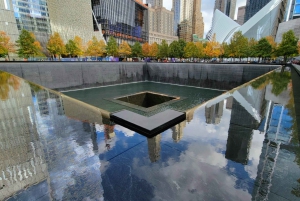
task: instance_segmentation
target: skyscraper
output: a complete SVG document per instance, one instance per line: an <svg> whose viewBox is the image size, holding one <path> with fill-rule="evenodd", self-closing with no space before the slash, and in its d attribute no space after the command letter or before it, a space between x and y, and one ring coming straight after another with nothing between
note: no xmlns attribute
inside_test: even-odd
<svg viewBox="0 0 300 201"><path fill-rule="evenodd" d="M214 10L218 9L219 10L228 16L232 19L234 19L235 12L236 6L236 0L216 0L215 3Z"/></svg>
<svg viewBox="0 0 300 201"><path fill-rule="evenodd" d="M179 38L184 40L188 42L192 41L193 35L193 34L197 34L199 38L203 37L204 28L204 24L201 9L201 0L183 0L181 1L180 10L180 23Z"/></svg>
<svg viewBox="0 0 300 201"><path fill-rule="evenodd" d="M178 27L180 23L180 0L173 0L172 10L174 13L174 33L177 37L179 34L179 32Z"/></svg>
<svg viewBox="0 0 300 201"><path fill-rule="evenodd" d="M246 6L242 6L238 8L237 21L238 24L243 25L245 16L245 10Z"/></svg>
<svg viewBox="0 0 300 201"><path fill-rule="evenodd" d="M146 3L151 5L151 7L155 7L155 6L159 7L163 7L163 0L146 0Z"/></svg>
<svg viewBox="0 0 300 201"><path fill-rule="evenodd" d="M148 41L148 33L149 35L148 26L148 7L143 4L141 0L108 0L92 0L92 6L95 17L94 20L94 30L97 31L102 31L104 37L107 42L110 36L115 37L119 45L123 40L131 44L137 41L143 43Z"/></svg>
<svg viewBox="0 0 300 201"><path fill-rule="evenodd" d="M300 18L300 0L288 0L286 8L285 18L284 21L288 21L293 19Z"/></svg>
<svg viewBox="0 0 300 201"><path fill-rule="evenodd" d="M260 10L267 4L272 0L247 0L246 4L245 17L244 23L246 22Z"/></svg>

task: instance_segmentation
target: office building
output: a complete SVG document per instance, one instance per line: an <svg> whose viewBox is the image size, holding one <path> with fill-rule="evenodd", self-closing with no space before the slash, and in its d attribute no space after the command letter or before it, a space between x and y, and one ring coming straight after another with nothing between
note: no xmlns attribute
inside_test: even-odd
<svg viewBox="0 0 300 201"><path fill-rule="evenodd" d="M214 10L218 9L219 10L232 19L234 19L235 12L236 6L236 0L216 0L215 3Z"/></svg>
<svg viewBox="0 0 300 201"><path fill-rule="evenodd" d="M163 7L163 0L146 0L146 4L147 4L152 7L156 7L155 6L159 7Z"/></svg>
<svg viewBox="0 0 300 201"><path fill-rule="evenodd" d="M151 8L149 4L148 12L149 18L148 17L149 29L149 43L151 44L155 42L159 44L161 44L162 40L167 40L165 41L169 44L174 41L178 40L178 38L174 33L174 26L173 28L174 22L174 12L170 11L163 7L157 7L159 6L152 7Z"/></svg>
<svg viewBox="0 0 300 201"><path fill-rule="evenodd" d="M237 22L239 25L243 25L245 16L245 10L246 6L242 6L238 8L237 21Z"/></svg>
<svg viewBox="0 0 300 201"><path fill-rule="evenodd" d="M66 0L62 1L52 0L47 1L48 6L48 10L50 18L50 22L52 33L58 32L66 44L68 40L75 38L73 37L78 36L82 38L84 45L95 36L98 40L103 39L102 32L95 32L93 25L93 11L91 8L91 1L81 0Z"/></svg>
<svg viewBox="0 0 300 201"><path fill-rule="evenodd" d="M300 18L300 0L288 0L287 3L285 15L285 20L283 21L288 21L293 19Z"/></svg>
<svg viewBox="0 0 300 201"><path fill-rule="evenodd" d="M252 17L266 5L272 0L247 0L246 5L245 14L245 18L244 23L246 22Z"/></svg>
<svg viewBox="0 0 300 201"><path fill-rule="evenodd" d="M204 24L201 9L201 1L199 0L183 0L181 1L180 12L180 19L179 38L184 40L187 42L193 41L193 34L195 34L200 38L204 37L203 36L204 30Z"/></svg>
<svg viewBox="0 0 300 201"><path fill-rule="evenodd" d="M119 45L123 40L131 44L135 43L137 41L143 43L148 42L148 36L149 32L148 27L148 7L139 0L109 0L111 1L103 0L92 0L92 6L95 17L94 20L94 30L102 32L105 40L108 41L110 37L114 37Z"/></svg>
<svg viewBox="0 0 300 201"><path fill-rule="evenodd" d="M172 9L172 10L174 13L174 33L177 37L179 35L179 31L178 27L179 29L180 19L180 0L173 0Z"/></svg>
<svg viewBox="0 0 300 201"><path fill-rule="evenodd" d="M280 23L279 26L278 30L276 35L275 42L280 43L282 41L282 37L284 33L290 30L293 30L296 37L299 37L300 35L300 28L299 23L300 25L300 19L298 18L299 19L288 20L290 21Z"/></svg>

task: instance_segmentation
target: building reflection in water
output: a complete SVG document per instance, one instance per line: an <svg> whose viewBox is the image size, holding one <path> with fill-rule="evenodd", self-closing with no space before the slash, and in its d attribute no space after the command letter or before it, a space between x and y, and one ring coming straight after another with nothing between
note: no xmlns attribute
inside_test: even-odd
<svg viewBox="0 0 300 201"><path fill-rule="evenodd" d="M183 135L183 130L186 126L186 120L178 124L171 128L172 132L172 135L173 141L177 143L182 139Z"/></svg>
<svg viewBox="0 0 300 201"><path fill-rule="evenodd" d="M32 94L30 85L23 80L19 79L18 83L20 86L19 90L14 90L12 85L7 95L5 100L0 100L0 106L1 110L0 117L0 177L0 200L3 200L8 197L27 187L40 183L48 178L47 166L44 157L43 151L37 130L35 119L33 117L35 113L35 108L32 99Z"/></svg>
<svg viewBox="0 0 300 201"><path fill-rule="evenodd" d="M110 150L111 146L112 139L115 137L115 133L114 130L115 124L113 123L109 124L104 124L104 132L105 142L105 146L107 150Z"/></svg>
<svg viewBox="0 0 300 201"><path fill-rule="evenodd" d="M223 100L218 103L213 105L210 107L205 107L205 111L206 123L209 124L219 124L221 120L223 113L224 100Z"/></svg>
<svg viewBox="0 0 300 201"><path fill-rule="evenodd" d="M160 158L160 154L161 148L160 144L161 138L161 134L159 134L151 138L147 138L148 144L148 152L150 161L153 163L159 160Z"/></svg>

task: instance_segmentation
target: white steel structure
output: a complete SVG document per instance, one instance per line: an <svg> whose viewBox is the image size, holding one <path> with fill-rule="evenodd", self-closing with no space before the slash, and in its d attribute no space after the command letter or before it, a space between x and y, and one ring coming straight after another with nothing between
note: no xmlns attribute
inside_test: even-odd
<svg viewBox="0 0 300 201"><path fill-rule="evenodd" d="M237 23L220 11L219 10L215 10L214 16L211 29L207 36L210 41L215 33L216 35L216 40L220 43L225 42L229 43L234 33L240 30L244 36L248 38L253 38L258 40L266 36L272 35L275 38L278 26L278 21L282 20L283 16L280 16L280 11L285 4L285 0L273 0L270 2L251 18L244 24L242 26Z"/></svg>

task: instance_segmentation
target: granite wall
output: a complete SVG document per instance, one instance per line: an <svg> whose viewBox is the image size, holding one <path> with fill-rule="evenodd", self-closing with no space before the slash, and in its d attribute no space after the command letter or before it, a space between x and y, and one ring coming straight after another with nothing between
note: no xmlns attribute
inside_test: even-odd
<svg viewBox="0 0 300 201"><path fill-rule="evenodd" d="M182 63L150 63L145 66L144 64L144 69L145 79L151 81L185 85L202 87L218 89L227 90L234 88L279 67L278 65L264 65L242 64L225 64L189 63L190 64Z"/></svg>
<svg viewBox="0 0 300 201"><path fill-rule="evenodd" d="M51 89L61 90L82 88L89 87L144 81L146 80L151 81L185 85L227 90L238 86L268 72L280 66L277 65L262 65L240 64L219 64L197 63L156 63L120 62L34 62L0 62L0 69L11 73L23 78Z"/></svg>

